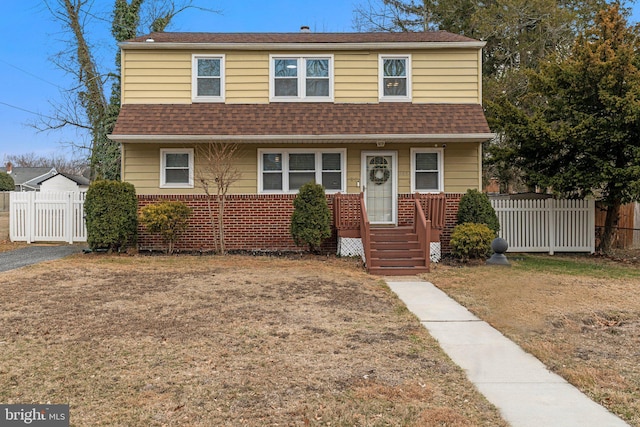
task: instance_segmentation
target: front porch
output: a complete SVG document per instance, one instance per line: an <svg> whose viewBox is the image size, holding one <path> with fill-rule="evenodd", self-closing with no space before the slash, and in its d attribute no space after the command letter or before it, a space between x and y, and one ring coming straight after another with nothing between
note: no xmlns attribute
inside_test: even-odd
<svg viewBox="0 0 640 427"><path fill-rule="evenodd" d="M333 199L334 225L337 233L338 245L338 253L342 254L342 241L358 242L355 249L350 249L349 255L361 255L369 273L383 275L410 275L429 272L430 264L434 257L432 253L435 244L440 252L441 239L446 223L446 211L447 201L444 193L434 194L416 194L398 199L398 224L394 226L372 224L368 217L364 194L336 194Z"/></svg>

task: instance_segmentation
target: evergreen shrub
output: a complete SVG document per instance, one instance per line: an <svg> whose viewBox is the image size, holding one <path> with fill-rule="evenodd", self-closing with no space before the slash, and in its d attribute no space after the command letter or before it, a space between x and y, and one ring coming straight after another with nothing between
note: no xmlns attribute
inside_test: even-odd
<svg viewBox="0 0 640 427"><path fill-rule="evenodd" d="M491 204L487 195L474 189L469 189L462 197L460 201L457 216L457 224L471 223L486 224L493 232L495 237L500 229L500 225L495 211Z"/></svg>
<svg viewBox="0 0 640 427"><path fill-rule="evenodd" d="M14 191L15 189L15 184L13 178L8 173L4 172L0 172L0 191Z"/></svg>
<svg viewBox="0 0 640 427"><path fill-rule="evenodd" d="M453 230L450 242L451 249L454 256L464 261L471 259L480 259L487 258L491 252L491 243L495 237L494 233L486 224L470 223L464 223L456 226Z"/></svg>
<svg viewBox="0 0 640 427"><path fill-rule="evenodd" d="M316 252L324 240L331 236L331 215L327 202L324 189L322 186L313 182L309 182L301 187L298 194L294 200L294 211L291 218L291 222L290 231L295 244L299 246L308 245L310 252Z"/></svg>
<svg viewBox="0 0 640 427"><path fill-rule="evenodd" d="M139 218L140 223L145 226L149 232L160 234L163 239L168 245L168 254L173 253L174 246L179 237L179 235L187 229L189 224L188 220L192 210L184 203L177 201L168 201L155 204L148 205L142 208Z"/></svg>
<svg viewBox="0 0 640 427"><path fill-rule="evenodd" d="M92 183L88 189L85 201L85 212L87 231L87 239L89 246L92 250L105 249L109 251L120 251L131 245L135 245L137 237L137 200L134 185L125 182L106 180L100 180Z"/></svg>

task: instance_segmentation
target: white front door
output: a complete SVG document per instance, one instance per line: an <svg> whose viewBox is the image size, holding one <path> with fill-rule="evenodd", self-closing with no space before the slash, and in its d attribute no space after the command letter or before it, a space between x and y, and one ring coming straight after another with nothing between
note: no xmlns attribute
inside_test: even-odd
<svg viewBox="0 0 640 427"><path fill-rule="evenodd" d="M371 224L396 224L397 194L397 170L396 153L387 151L378 151L374 152L362 152L362 169L363 173L362 180L364 184L363 189L368 218Z"/></svg>

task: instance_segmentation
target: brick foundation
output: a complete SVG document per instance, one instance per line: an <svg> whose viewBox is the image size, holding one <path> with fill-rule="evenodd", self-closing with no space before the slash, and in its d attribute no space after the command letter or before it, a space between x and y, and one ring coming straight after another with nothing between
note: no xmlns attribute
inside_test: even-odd
<svg viewBox="0 0 640 427"><path fill-rule="evenodd" d="M254 252L269 251L299 251L307 249L296 246L290 234L290 219L293 212L293 201L297 195L228 195L225 204L225 246L227 251L250 251ZM189 227L181 236L175 246L177 251L211 251L215 249L214 237L207 196L203 195L138 195L138 209L150 204L166 201L179 201L188 205L192 210ZM138 234L138 250L164 250L166 245L159 236L147 232L143 227L139 225ZM335 252L337 248L337 240L335 230L332 236L324 242L321 250ZM218 201L212 196L210 204L214 225L218 223ZM331 196L327 196L330 210L333 210Z"/></svg>
<svg viewBox="0 0 640 427"><path fill-rule="evenodd" d="M228 195L225 204L225 243L227 251L249 251L253 252L294 251L307 250L295 245L290 234L290 219L293 212L293 202L296 194L275 194L273 195ZM177 251L211 251L215 250L214 237L206 195L138 195L139 209L149 204L167 201L179 201L188 205L192 210L189 227L174 246ZM449 241L452 230L455 225L458 206L462 194L446 194L446 219L445 228L442 234L442 253L450 253ZM412 194L401 194L398 201L398 225L413 225L414 198ZM143 226L138 227L138 248L143 251L150 250L164 250L167 246L158 235L148 233ZM335 228L331 237L323 243L322 251L335 253L337 249L337 238ZM211 200L211 212L215 225L218 220L218 203L214 196ZM327 195L329 208L333 216L333 195Z"/></svg>

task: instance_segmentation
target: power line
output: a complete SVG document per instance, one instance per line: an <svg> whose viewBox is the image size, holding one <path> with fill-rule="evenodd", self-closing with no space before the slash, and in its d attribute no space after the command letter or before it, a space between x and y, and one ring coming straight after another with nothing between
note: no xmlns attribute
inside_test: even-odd
<svg viewBox="0 0 640 427"><path fill-rule="evenodd" d="M1 101L0 100L0 104L18 110L34 115L44 118L52 120L56 120L55 118L39 113L30 110L17 106Z"/></svg>
<svg viewBox="0 0 640 427"><path fill-rule="evenodd" d="M65 89L56 84L43 78L32 73L17 66L6 61L2 59L0 59L0 63L1 62L24 73L44 82L53 86L59 89L63 90Z"/></svg>

